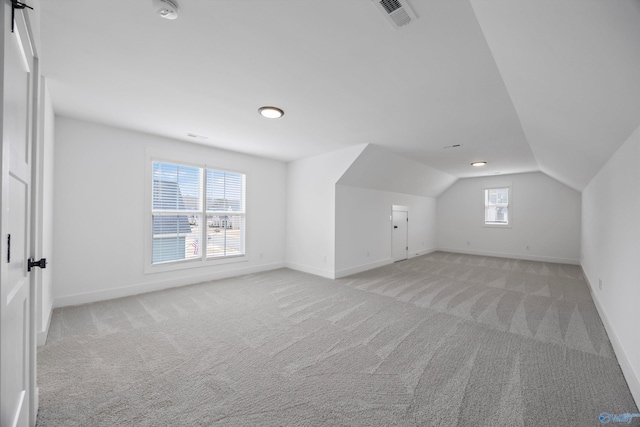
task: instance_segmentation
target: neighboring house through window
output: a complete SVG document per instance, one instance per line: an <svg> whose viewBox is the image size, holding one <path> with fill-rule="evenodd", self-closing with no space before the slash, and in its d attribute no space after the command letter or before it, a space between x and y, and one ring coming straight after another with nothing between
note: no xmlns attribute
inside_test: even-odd
<svg viewBox="0 0 640 427"><path fill-rule="evenodd" d="M151 263L155 265L183 261L204 262L212 260L245 255L245 174L210 169L200 167L153 161L152 166L152 232Z"/></svg>

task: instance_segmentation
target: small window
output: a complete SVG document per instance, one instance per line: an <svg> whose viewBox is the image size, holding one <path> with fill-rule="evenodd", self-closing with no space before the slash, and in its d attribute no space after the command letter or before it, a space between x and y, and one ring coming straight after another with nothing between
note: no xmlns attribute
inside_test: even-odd
<svg viewBox="0 0 640 427"><path fill-rule="evenodd" d="M154 161L152 169L152 232L151 263L155 265L183 261L201 261L245 255L245 174Z"/></svg>
<svg viewBox="0 0 640 427"><path fill-rule="evenodd" d="M509 225L509 187L504 187L502 188L486 188L484 191L484 225Z"/></svg>

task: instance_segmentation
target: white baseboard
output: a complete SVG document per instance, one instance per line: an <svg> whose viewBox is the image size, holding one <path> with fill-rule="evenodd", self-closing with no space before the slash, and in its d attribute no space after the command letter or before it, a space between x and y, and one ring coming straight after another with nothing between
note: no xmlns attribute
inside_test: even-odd
<svg viewBox="0 0 640 427"><path fill-rule="evenodd" d="M637 406L640 406L640 376L636 373L630 360L625 351L605 310L600 301L598 293L589 279L583 266L581 265L583 275L590 289L592 297L615 353L624 376Z"/></svg>
<svg viewBox="0 0 640 427"><path fill-rule="evenodd" d="M454 248L438 247L437 250L439 251L457 253L474 255L487 256L502 258L507 258L523 260L545 262L565 264L580 265L579 259L571 259L522 254L479 250L474 250L462 248Z"/></svg>
<svg viewBox="0 0 640 427"><path fill-rule="evenodd" d="M335 278L342 278L351 275L381 267L387 265L392 264L393 260L390 258L385 259L348 268L337 270L335 274ZM408 259L426 255L436 251L434 247L429 249L425 249L420 251L410 252L408 256Z"/></svg>
<svg viewBox="0 0 640 427"><path fill-rule="evenodd" d="M39 347L45 345L48 334L52 316L53 309L53 305L51 305L48 310L47 322L45 327L44 330L40 331L37 332L37 346Z"/></svg>
<svg viewBox="0 0 640 427"><path fill-rule="evenodd" d="M345 277L365 271L388 265L393 263L393 260L389 258L390 259L386 259L370 263L365 264L336 271L335 276L337 278L341 278Z"/></svg>
<svg viewBox="0 0 640 427"><path fill-rule="evenodd" d="M200 274L176 279L154 281L149 283L136 284L124 287L64 296L54 297L53 308L77 305L135 295L171 288L183 286L249 274L277 269L286 267L284 261L279 263L265 264L255 266L215 273Z"/></svg>
<svg viewBox="0 0 640 427"><path fill-rule="evenodd" d="M409 259L430 254L437 251L439 249L435 248L428 248L430 249L425 249L418 251L417 251L410 253L408 257Z"/></svg>
<svg viewBox="0 0 640 427"><path fill-rule="evenodd" d="M285 267L290 269L299 271L319 276L331 279L335 279L335 273L330 270L326 270L300 264L288 262L286 262Z"/></svg>

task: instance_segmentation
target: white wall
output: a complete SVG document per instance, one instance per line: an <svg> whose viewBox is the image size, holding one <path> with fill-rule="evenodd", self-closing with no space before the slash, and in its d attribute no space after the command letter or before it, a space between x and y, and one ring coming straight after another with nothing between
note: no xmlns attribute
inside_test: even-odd
<svg viewBox="0 0 640 427"><path fill-rule="evenodd" d="M640 160L640 128L638 128L612 157L586 187L582 194L582 265L592 289L592 294L634 398L640 404L640 342L638 330L640 322L640 169L637 165ZM602 280L602 289L599 289L599 280Z"/></svg>
<svg viewBox="0 0 640 427"><path fill-rule="evenodd" d="M335 271L335 184L366 146L364 144L291 162L287 166L287 224L286 243L287 267L333 279Z"/></svg>
<svg viewBox="0 0 640 427"><path fill-rule="evenodd" d="M580 248L580 228L581 196L578 192L542 173L537 172L510 175L460 179L438 198L437 218L438 230L438 249L448 251L523 259L578 264ZM509 213L512 226L508 228L484 227L483 189L485 185L494 186L511 185Z"/></svg>
<svg viewBox="0 0 640 427"><path fill-rule="evenodd" d="M44 87L43 95L43 118L41 140L42 138L42 149L40 159L41 169L39 174L42 191L41 195L42 211L39 219L42 235L39 244L41 252L40 256L47 258L48 264L46 269L37 269L38 275L38 346L45 343L53 305L53 269L55 269L55 258L53 244L53 231L54 227L53 218L54 176L55 124L55 118L51 98L46 87L45 79L42 79Z"/></svg>
<svg viewBox="0 0 640 427"><path fill-rule="evenodd" d="M335 231L336 262L335 267L335 277L341 277L381 266L392 262L392 226L390 218L393 205L400 205L409 208L409 220L408 235L409 257L433 251L436 245L436 197L457 180L455 177L396 154L384 148L369 144L340 178L336 186Z"/></svg>
<svg viewBox="0 0 640 427"><path fill-rule="evenodd" d="M433 251L436 245L436 200L432 198L342 185L336 185L336 277L342 277L391 263L392 227L390 218L393 205L407 206L409 210L408 242L410 258Z"/></svg>
<svg viewBox="0 0 640 427"><path fill-rule="evenodd" d="M429 197L437 197L457 180L453 175L440 171L397 154L386 149L369 143L356 160L341 177L337 183L354 187L367 188L390 192L394 192Z"/></svg>
<svg viewBox="0 0 640 427"><path fill-rule="evenodd" d="M55 133L54 226L54 306L60 306L117 297L246 273L282 267L285 259L285 236L286 167L284 163L101 125L57 116ZM177 161L186 156L197 157L210 166L247 173L247 255L242 262L170 272L144 274L145 221L149 219L151 213L145 212L146 154L150 148L175 155Z"/></svg>

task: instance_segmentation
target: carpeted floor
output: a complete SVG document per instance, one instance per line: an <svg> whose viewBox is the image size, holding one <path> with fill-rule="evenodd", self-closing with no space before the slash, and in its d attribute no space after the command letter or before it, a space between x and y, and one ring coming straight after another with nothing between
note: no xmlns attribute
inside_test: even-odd
<svg viewBox="0 0 640 427"><path fill-rule="evenodd" d="M638 413L579 268L574 266L437 252L335 281L285 269L98 303L55 310L47 344L38 350L40 401L38 426L548 426L599 426L599 413Z"/></svg>

